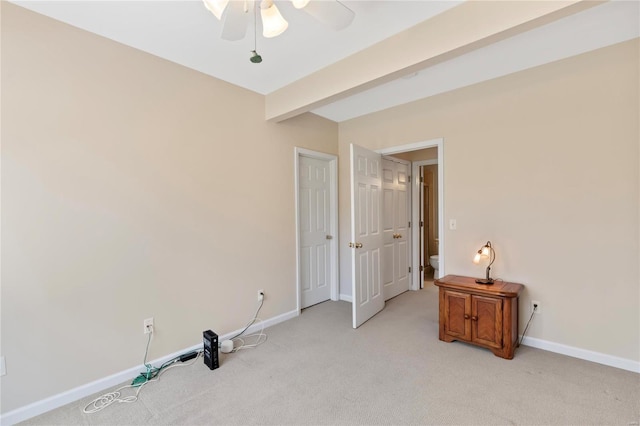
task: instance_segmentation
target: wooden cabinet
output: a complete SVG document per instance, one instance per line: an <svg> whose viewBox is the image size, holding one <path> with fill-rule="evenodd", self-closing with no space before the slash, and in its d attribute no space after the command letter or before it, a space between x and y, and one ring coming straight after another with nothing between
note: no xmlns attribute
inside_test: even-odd
<svg viewBox="0 0 640 426"><path fill-rule="evenodd" d="M474 278L451 275L447 275L443 278L436 280L435 285L439 286L439 339L448 342L458 340L488 348L497 356L512 360L518 337L518 299L524 285L502 281L497 281L490 285L476 283Z"/></svg>

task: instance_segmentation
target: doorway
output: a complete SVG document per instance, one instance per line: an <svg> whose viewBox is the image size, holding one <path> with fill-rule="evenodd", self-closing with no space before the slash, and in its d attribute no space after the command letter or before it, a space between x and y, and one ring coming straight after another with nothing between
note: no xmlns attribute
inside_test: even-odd
<svg viewBox="0 0 640 426"><path fill-rule="evenodd" d="M296 237L297 313L305 308L327 300L338 300L337 216L337 156L296 147L295 154Z"/></svg>
<svg viewBox="0 0 640 426"><path fill-rule="evenodd" d="M420 220L419 224L420 228L420 270L423 274L421 282L421 289L425 281L432 281L439 278L439 238L439 229L438 186L438 167L437 160L416 161L415 164L419 170L420 190L419 212ZM438 256L437 258L431 259L432 256Z"/></svg>
<svg viewBox="0 0 640 426"><path fill-rule="evenodd" d="M428 141L382 149L375 152L351 143L351 228L350 243L353 323L355 329L385 307L380 284L382 280L380 262L383 248L382 227L382 203L379 195L382 187L382 155L390 155L404 159L402 154L435 147L438 164L438 201L439 217L442 218L444 190L443 179L443 138ZM408 225L411 242L411 265L409 271L412 290L420 290L423 279L420 255L420 227L414 225L419 223L420 209L418 203L413 202L411 209L411 221ZM419 201L421 188L419 179L413 178L411 182L411 198ZM444 252L444 236L442 230L442 220L439 220L438 229L439 238L438 245L439 254ZM412 165L412 176L419 176L418 165ZM445 264L443 257L440 262L440 274L444 274Z"/></svg>
<svg viewBox="0 0 640 426"><path fill-rule="evenodd" d="M420 167L426 165L437 164L437 213L438 221L436 226L438 235L437 248L439 255L439 276L446 275L445 257L444 210L444 195L445 191L444 176L444 138L439 138L421 142L393 147L377 151L384 155L392 155L400 158L412 160L412 177L420 176ZM420 226L411 226L412 271L411 278L411 290L418 290L422 288L424 281L424 271L427 265L422 263L420 241ZM412 200L420 200L422 188L419 178L411 178ZM415 159L415 153L429 148L436 148L435 158L425 159ZM411 224L420 224L420 206L419 202L412 202Z"/></svg>

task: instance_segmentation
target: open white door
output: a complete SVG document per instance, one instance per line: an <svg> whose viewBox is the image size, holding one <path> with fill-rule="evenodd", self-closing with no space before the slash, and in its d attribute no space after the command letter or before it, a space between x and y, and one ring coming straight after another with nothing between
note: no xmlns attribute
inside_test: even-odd
<svg viewBox="0 0 640 426"><path fill-rule="evenodd" d="M386 301L410 289L410 263L411 259L410 244L410 188L409 182L410 168L410 162L385 156L382 160L382 224L383 241L382 264L382 280L384 297Z"/></svg>
<svg viewBox="0 0 640 426"><path fill-rule="evenodd" d="M381 211L382 185L381 175L382 169L381 155L351 143L351 241L349 245L352 252L352 289L353 329L358 327L384 308L384 297L381 279L381 254L383 245Z"/></svg>

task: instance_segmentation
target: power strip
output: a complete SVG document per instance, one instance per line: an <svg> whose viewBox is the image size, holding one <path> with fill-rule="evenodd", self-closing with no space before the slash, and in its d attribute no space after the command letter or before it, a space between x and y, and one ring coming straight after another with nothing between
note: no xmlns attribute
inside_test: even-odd
<svg viewBox="0 0 640 426"><path fill-rule="evenodd" d="M219 368L218 345L218 335L210 330L203 331L204 362L211 370Z"/></svg>

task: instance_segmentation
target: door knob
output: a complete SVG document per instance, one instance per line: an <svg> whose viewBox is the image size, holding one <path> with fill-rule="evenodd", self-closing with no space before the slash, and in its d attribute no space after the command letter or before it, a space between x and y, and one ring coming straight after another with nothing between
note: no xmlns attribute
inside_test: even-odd
<svg viewBox="0 0 640 426"><path fill-rule="evenodd" d="M354 248L355 246L356 245L352 242L349 242L348 245L350 248Z"/></svg>
<svg viewBox="0 0 640 426"><path fill-rule="evenodd" d="M362 243L356 243L355 246L355 248L361 248L363 247Z"/></svg>
<svg viewBox="0 0 640 426"><path fill-rule="evenodd" d="M464 314L464 318L467 319L471 318L470 317L468 314Z"/></svg>
<svg viewBox="0 0 640 426"><path fill-rule="evenodd" d="M332 236L330 235L326 235L326 239L329 240L333 239L332 238Z"/></svg>
<svg viewBox="0 0 640 426"><path fill-rule="evenodd" d="M473 321L477 321L478 318L476 316L472 316L471 318Z"/></svg>

